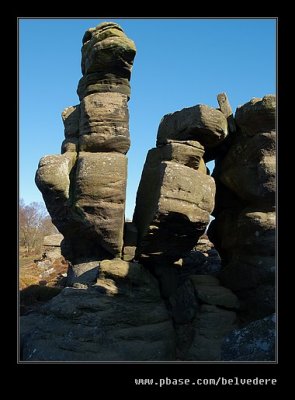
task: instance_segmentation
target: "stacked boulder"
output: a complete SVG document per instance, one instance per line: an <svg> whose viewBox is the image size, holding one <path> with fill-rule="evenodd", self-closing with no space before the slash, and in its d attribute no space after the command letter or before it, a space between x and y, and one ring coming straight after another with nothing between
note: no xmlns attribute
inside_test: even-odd
<svg viewBox="0 0 295 400"><path fill-rule="evenodd" d="M126 37L119 25L112 23L104 23L85 32L82 50L82 78L77 89L81 105L67 108L62 115L65 127L65 139L62 145L62 155L46 156L40 162L35 181L42 193L53 222L63 234L66 243L62 250L70 261L66 287L61 293L35 312L21 319L21 344L22 358L27 361L120 361L175 360L175 335L171 319L161 297L157 280L140 264L121 260L124 236L125 245L123 255L128 261L133 259L137 237L136 228L129 223L124 224L125 196L127 172L127 161L126 154L130 146L127 102L130 95L129 78L135 51L134 43Z"/></svg>
<svg viewBox="0 0 295 400"><path fill-rule="evenodd" d="M236 311L239 307L239 299L228 289L221 286L218 279L213 276L219 274L221 263L220 257L206 236L202 236L210 220L210 214L214 208L215 182L208 172L203 157L205 152L211 152L220 147L227 136L229 129L228 115L219 110L203 105L198 105L164 116L160 123L157 138L157 146L148 152L137 194L133 223L138 231L137 251L134 257L152 271L159 281L162 295L173 321L176 337L176 358L180 360L221 360L221 345L223 337L236 326Z"/></svg>
<svg viewBox="0 0 295 400"><path fill-rule="evenodd" d="M213 175L216 181L217 189L216 204L214 212L215 219L210 226L208 234L220 253L223 261L223 268L220 278L225 286L232 289L240 299L241 305L241 319L245 322L262 318L272 314L275 310L275 201L276 177L275 173L276 161L275 152L276 147L275 116L276 104L274 95L268 95L262 98L255 98L237 109L235 116L237 131L225 156L219 157L216 161L216 165Z"/></svg>
<svg viewBox="0 0 295 400"><path fill-rule="evenodd" d="M156 146L148 152L138 190L133 222L124 222L127 169L127 154L130 144L127 102L130 97L130 74L136 50L133 42L128 39L119 25L108 22L87 30L83 38L82 55L82 77L78 86L79 105L66 108L62 114L65 136L60 155L44 156L39 163L36 180L54 224L63 235L62 252L69 262L66 287L55 297L32 313L21 318L21 359L28 361L155 361L178 360L210 361L255 358L251 348L239 349L239 337L250 337L254 329L232 330L240 327L237 315L241 307L243 322L265 317L274 311L274 231L275 225L274 202L275 180L275 100L273 95L253 100L238 109L234 118L225 93L218 95L219 109L198 105L165 115L159 125ZM215 180L209 175L205 162L216 158ZM262 320L262 337L273 329L273 323ZM259 350L258 359L272 359L272 345L265 354ZM209 229L209 239L205 234L213 208L216 218ZM235 350L230 352L231 342Z"/></svg>
<svg viewBox="0 0 295 400"><path fill-rule="evenodd" d="M107 22L87 30L83 38L82 55L82 77L78 85L79 105L66 108L62 114L65 130L65 139L62 143L62 155L45 156L41 159L36 176L36 183L41 192L53 222L64 236L67 250L65 255L72 263L76 276L85 272L85 263L90 262L89 269L93 268L93 263L106 258L120 257L122 253L127 173L127 159L126 154L130 146L129 127L129 117L127 103L130 96L130 75L136 51L133 41L128 38L117 23Z"/></svg>
<svg viewBox="0 0 295 400"><path fill-rule="evenodd" d="M147 156L137 194L136 205L133 221L138 230L138 240L137 257L145 263L151 265L167 263L171 264L181 258L185 251L191 250L205 230L214 206L215 186L214 180L208 174L203 158L205 147L215 147L227 136L228 130L227 119L221 111L204 105L197 105L164 116L160 123L157 138L157 147L150 150Z"/></svg>

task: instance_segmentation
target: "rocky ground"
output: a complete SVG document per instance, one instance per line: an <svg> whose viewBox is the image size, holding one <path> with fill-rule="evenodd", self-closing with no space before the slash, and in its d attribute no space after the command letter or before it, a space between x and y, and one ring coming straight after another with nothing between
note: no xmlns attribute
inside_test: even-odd
<svg viewBox="0 0 295 400"><path fill-rule="evenodd" d="M65 286L68 266L68 264L62 256L53 261L39 261L33 262L39 258L36 255L31 257L21 258L19 270L19 283L20 305L20 315L24 315L29 313L32 311L37 309L48 300L60 293L64 286Z"/></svg>

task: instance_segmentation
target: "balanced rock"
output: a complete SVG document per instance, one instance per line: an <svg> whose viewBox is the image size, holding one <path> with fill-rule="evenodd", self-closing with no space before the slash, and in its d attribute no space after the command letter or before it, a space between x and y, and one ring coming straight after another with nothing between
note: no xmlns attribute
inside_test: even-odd
<svg viewBox="0 0 295 400"><path fill-rule="evenodd" d="M209 221L209 216L214 206L215 185L212 178L196 170L172 161L161 161L153 157L155 152L151 150L147 157L137 194L136 206L133 219L139 233L138 253L147 256L156 256L162 254L171 261L179 259L184 252L191 249L203 233Z"/></svg>
<svg viewBox="0 0 295 400"><path fill-rule="evenodd" d="M199 142L204 146L212 147L218 145L228 135L228 126L226 118L222 112L206 105L196 105L164 116L161 121L159 126L157 138L157 145L163 144L167 139L184 140L195 140Z"/></svg>

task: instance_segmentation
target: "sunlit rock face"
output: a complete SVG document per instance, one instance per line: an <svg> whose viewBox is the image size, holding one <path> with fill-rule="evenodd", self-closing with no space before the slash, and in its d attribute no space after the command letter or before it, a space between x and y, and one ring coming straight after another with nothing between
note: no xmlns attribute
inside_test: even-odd
<svg viewBox="0 0 295 400"><path fill-rule="evenodd" d="M80 104L68 107L62 112L65 139L62 144L62 155L46 156L41 159L36 175L36 183L41 192L53 222L65 238L67 252L66 256L74 265L86 261L100 260L106 258L120 257L122 253L127 175L127 159L125 155L130 147L128 102L130 95L130 76L136 49L133 41L127 37L119 25L110 21L87 30L83 38L81 69L83 76L77 85Z"/></svg>

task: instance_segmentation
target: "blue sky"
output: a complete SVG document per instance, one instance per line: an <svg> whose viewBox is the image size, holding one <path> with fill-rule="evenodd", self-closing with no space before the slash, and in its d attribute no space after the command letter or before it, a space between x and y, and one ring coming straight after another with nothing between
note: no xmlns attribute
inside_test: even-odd
<svg viewBox="0 0 295 400"><path fill-rule="evenodd" d="M76 91L78 82L81 77L81 52L82 38L85 30L104 21L113 21L119 23L129 37L135 41L137 49L131 80L131 98L129 102L131 147L128 153L128 175L126 217L132 218L136 193L147 151L155 145L158 126L163 115L180 109L198 104L205 104L218 108L216 97L219 92L226 92L233 109L255 97L262 97L266 94L276 93L276 19L97 19L19 19L19 161L19 195L28 203L34 201L43 201L41 194L35 186L34 179L39 160L43 155L60 153L60 146L63 139L63 128L61 113L65 107L80 103Z"/></svg>

